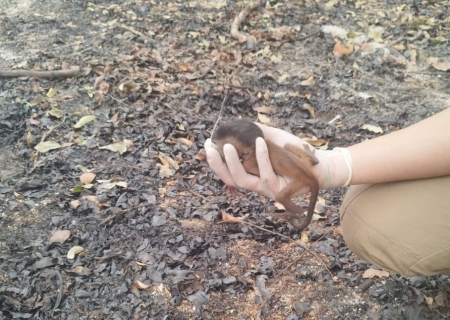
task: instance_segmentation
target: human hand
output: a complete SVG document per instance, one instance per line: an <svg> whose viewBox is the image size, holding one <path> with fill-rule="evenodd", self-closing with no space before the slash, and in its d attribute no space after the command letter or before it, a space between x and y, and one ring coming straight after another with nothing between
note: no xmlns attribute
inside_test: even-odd
<svg viewBox="0 0 450 320"><path fill-rule="evenodd" d="M256 154L260 175L260 177L247 173L239 159L235 148L230 144L226 144L223 150L225 159L225 163L210 138L205 141L205 148L208 162L213 171L222 179L227 186L250 190L274 199L276 194L292 181L292 178L288 176L280 176L275 174L272 167L264 139L258 138L256 141ZM282 147L288 143L303 148L308 148L315 151L315 155L320 163L312 167L319 181L320 189L326 189L341 186L346 186L350 182L351 176L351 158L349 152L345 149L337 149L328 151L320 150L315 150L305 141L283 130L257 124L262 130L265 138ZM294 196L299 196L309 191L308 186L303 189L298 191Z"/></svg>

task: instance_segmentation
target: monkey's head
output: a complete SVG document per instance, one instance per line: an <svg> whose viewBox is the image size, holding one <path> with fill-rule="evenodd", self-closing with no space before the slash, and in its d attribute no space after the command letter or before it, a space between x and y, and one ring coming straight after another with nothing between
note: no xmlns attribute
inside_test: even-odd
<svg viewBox="0 0 450 320"><path fill-rule="evenodd" d="M236 149L241 160L245 160L254 156L255 150L255 142L258 137L264 137L262 130L254 123L248 120L238 119L224 124L217 128L213 135L212 140L223 159L224 157L223 150L223 146L228 143L232 144Z"/></svg>

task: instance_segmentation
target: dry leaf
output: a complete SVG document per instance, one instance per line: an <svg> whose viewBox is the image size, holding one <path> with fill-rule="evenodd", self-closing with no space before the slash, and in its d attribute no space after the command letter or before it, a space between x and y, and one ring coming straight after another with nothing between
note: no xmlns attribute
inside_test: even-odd
<svg viewBox="0 0 450 320"><path fill-rule="evenodd" d="M46 141L38 144L34 147L38 152L45 153L51 150L60 148L61 147L60 144L54 141Z"/></svg>
<svg viewBox="0 0 450 320"><path fill-rule="evenodd" d="M54 107L51 107L53 108L49 111L47 111L47 113L57 118L61 118L62 116L62 110L60 110Z"/></svg>
<svg viewBox="0 0 450 320"><path fill-rule="evenodd" d="M335 47L334 45L333 52L334 56L338 58L342 57L346 55L349 55L353 53L354 49L353 45L350 43L348 43L344 44L340 42L336 42Z"/></svg>
<svg viewBox="0 0 450 320"><path fill-rule="evenodd" d="M119 153L121 155L127 151L127 147L125 143L124 142L120 142L118 143L114 143L106 146L100 147L98 148L101 149L106 149L115 152Z"/></svg>
<svg viewBox="0 0 450 320"><path fill-rule="evenodd" d="M193 144L193 142L185 138L181 137L176 139L185 145L188 146L192 146Z"/></svg>
<svg viewBox="0 0 450 320"><path fill-rule="evenodd" d="M371 95L361 92L360 93L359 91L358 96L364 99L364 100L368 100L367 99L372 97Z"/></svg>
<svg viewBox="0 0 450 320"><path fill-rule="evenodd" d="M266 115L265 115L261 113L258 113L258 119L261 123L266 125L271 123L270 117L269 119Z"/></svg>
<svg viewBox="0 0 450 320"><path fill-rule="evenodd" d="M123 181L119 182L116 182L115 185L120 187L127 188L127 182Z"/></svg>
<svg viewBox="0 0 450 320"><path fill-rule="evenodd" d="M301 82L300 81L300 85L305 86L311 86L315 84L314 76L310 76L309 78Z"/></svg>
<svg viewBox="0 0 450 320"><path fill-rule="evenodd" d="M83 252L84 250L84 248L80 246L74 246L68 251L67 256L68 259L74 259L76 255Z"/></svg>
<svg viewBox="0 0 450 320"><path fill-rule="evenodd" d="M26 137L27 146L29 146L30 147L34 140L34 138L30 131L28 131Z"/></svg>
<svg viewBox="0 0 450 320"><path fill-rule="evenodd" d="M89 173L83 173L80 177L80 182L85 185L89 184L94 180L96 175L93 173L91 172L87 172Z"/></svg>
<svg viewBox="0 0 450 320"><path fill-rule="evenodd" d="M325 146L323 145L328 145L329 141L324 139L313 138L309 138L305 137L304 140L310 144L316 147Z"/></svg>
<svg viewBox="0 0 450 320"><path fill-rule="evenodd" d="M253 110L259 113L264 113L269 114L274 112L274 108L265 106L257 107L256 108L254 105Z"/></svg>
<svg viewBox="0 0 450 320"><path fill-rule="evenodd" d="M196 154L194 158L197 160L204 161L202 160L206 160L207 156L205 152L203 151L204 150L200 151Z"/></svg>
<svg viewBox="0 0 450 320"><path fill-rule="evenodd" d="M80 201L78 200L72 200L70 203L72 208L75 209L80 205Z"/></svg>
<svg viewBox="0 0 450 320"><path fill-rule="evenodd" d="M101 204L100 203L99 200L97 196L89 195L87 196L83 196L82 198L83 200L87 200L93 202L97 205Z"/></svg>
<svg viewBox="0 0 450 320"><path fill-rule="evenodd" d="M235 217L228 214L224 211L222 211L222 223L238 223L247 219L248 216L239 217Z"/></svg>
<svg viewBox="0 0 450 320"><path fill-rule="evenodd" d="M289 78L289 74L285 74L281 75L278 79L277 82L280 84L286 83L288 78Z"/></svg>
<svg viewBox="0 0 450 320"><path fill-rule="evenodd" d="M274 205L278 210L285 210L285 208L281 203L277 202L275 202Z"/></svg>
<svg viewBox="0 0 450 320"><path fill-rule="evenodd" d="M86 124L90 122L95 120L97 118L93 115L87 115L89 116L84 116L81 118L79 120L74 126L74 128L80 128Z"/></svg>
<svg viewBox="0 0 450 320"><path fill-rule="evenodd" d="M436 304L440 307L446 307L446 299L443 295L442 292L439 292L435 298L435 300Z"/></svg>
<svg viewBox="0 0 450 320"><path fill-rule="evenodd" d="M56 95L56 90L54 88L50 88L46 95L47 97L52 98Z"/></svg>
<svg viewBox="0 0 450 320"><path fill-rule="evenodd" d="M435 62L431 65L436 69L442 71L446 71L450 70L450 61L445 61L441 62Z"/></svg>
<svg viewBox="0 0 450 320"><path fill-rule="evenodd" d="M161 173L163 177L170 176L174 175L173 174L172 170L170 168L169 164L157 164L158 169L159 167L159 172Z"/></svg>
<svg viewBox="0 0 450 320"><path fill-rule="evenodd" d="M362 278L370 278L377 277L381 278L383 277L387 277L389 276L389 272L381 270L378 270L370 268L371 269L367 269L362 276Z"/></svg>
<svg viewBox="0 0 450 320"><path fill-rule="evenodd" d="M433 298L431 297L424 296L425 299L428 306L431 307L433 303Z"/></svg>
<svg viewBox="0 0 450 320"><path fill-rule="evenodd" d="M56 230L51 236L48 241L49 243L50 244L54 242L64 243L70 236L71 234L72 233L68 230Z"/></svg>
<svg viewBox="0 0 450 320"><path fill-rule="evenodd" d="M150 285L148 285L141 282L137 280L133 283L138 289L143 290L149 290L153 287Z"/></svg>
<svg viewBox="0 0 450 320"><path fill-rule="evenodd" d="M381 127L376 126L368 124L364 124L362 127L362 129L370 131L374 133L383 133L383 131Z"/></svg>
<svg viewBox="0 0 450 320"><path fill-rule="evenodd" d="M83 274L84 268L84 267L79 265L75 267L71 270L74 272L81 275Z"/></svg>
<svg viewBox="0 0 450 320"><path fill-rule="evenodd" d="M306 103L305 102L303 106L307 111L308 109L308 111L312 117L313 118L315 118L315 110L310 104Z"/></svg>
<svg viewBox="0 0 450 320"><path fill-rule="evenodd" d="M301 237L300 239L303 243L307 243L309 242L309 238L308 235L304 229L301 233Z"/></svg>

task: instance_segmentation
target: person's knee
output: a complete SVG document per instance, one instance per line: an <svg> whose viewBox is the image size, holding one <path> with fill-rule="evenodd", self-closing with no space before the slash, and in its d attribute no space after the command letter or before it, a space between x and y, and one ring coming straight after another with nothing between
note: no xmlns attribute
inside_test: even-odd
<svg viewBox="0 0 450 320"><path fill-rule="evenodd" d="M433 186L430 181L412 181L377 185L363 185L350 187L341 207L341 224L343 236L349 248L359 257L371 263L388 271L408 276L419 275L450 274L450 237L444 219L448 213L445 205L436 206L445 210L435 210L431 213L429 209L429 201L438 203L443 198L442 194L434 195L433 187L442 189L442 185ZM434 233L431 238L429 233L431 229ZM429 190L424 196L424 189ZM428 215L423 214L428 211ZM429 215L434 213L434 217Z"/></svg>
<svg viewBox="0 0 450 320"><path fill-rule="evenodd" d="M385 270L395 273L406 275L408 272L408 267L413 264L417 257L409 253L407 249L395 242L386 232L388 229L383 227L386 221L381 216L377 217L381 209L382 203L377 203L373 198L372 185L350 186L341 208L341 224L343 236L346 243L352 252L360 258L365 260Z"/></svg>

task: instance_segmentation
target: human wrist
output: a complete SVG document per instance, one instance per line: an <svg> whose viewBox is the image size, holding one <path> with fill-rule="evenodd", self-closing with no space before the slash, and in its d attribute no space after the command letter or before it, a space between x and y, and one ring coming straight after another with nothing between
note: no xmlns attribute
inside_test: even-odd
<svg viewBox="0 0 450 320"><path fill-rule="evenodd" d="M313 167L319 181L320 189L324 190L339 187L346 187L350 184L352 177L352 159L349 150L345 148L336 148L332 150L316 150L315 154L320 163Z"/></svg>

